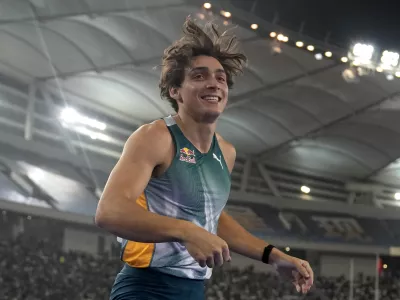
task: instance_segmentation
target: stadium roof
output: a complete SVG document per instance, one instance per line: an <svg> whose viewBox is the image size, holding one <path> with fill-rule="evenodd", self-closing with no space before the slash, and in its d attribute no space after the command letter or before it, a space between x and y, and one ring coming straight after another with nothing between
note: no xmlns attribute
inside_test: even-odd
<svg viewBox="0 0 400 300"><path fill-rule="evenodd" d="M160 63L163 49L180 36L181 26L187 16L191 15L203 22L210 18L222 25L224 20L218 13L211 16L202 7L202 1L164 0L109 1L105 0L28 0L2 1L0 13L0 139L4 144L14 136L69 149L73 154L90 153L113 159L118 157L126 139L133 130L142 124L172 113L168 103L160 99L158 89L159 70L153 68ZM344 180L372 180L397 187L399 179L400 135L399 100L400 86L397 80L389 81L382 75L362 77L358 84L350 84L343 80L342 72L349 66L331 59L316 60L311 53L283 44L281 55L272 55L267 33L273 30L281 30L292 39L299 38L298 34L265 22L224 3L223 9L230 11L237 26L235 30L249 59L249 64L230 95L230 102L218 125L219 132L236 146L241 156L252 156L253 161L281 168ZM106 124L108 129L95 137L85 129L79 136L58 122L58 116L67 104L83 114ZM303 41L340 53L346 53L345 49L338 49L303 36ZM252 22L259 24L260 31L249 29Z"/></svg>

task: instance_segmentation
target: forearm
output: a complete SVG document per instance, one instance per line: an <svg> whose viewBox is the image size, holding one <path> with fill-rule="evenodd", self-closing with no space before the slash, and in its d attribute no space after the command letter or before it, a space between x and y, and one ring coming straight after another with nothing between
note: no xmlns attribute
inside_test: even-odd
<svg viewBox="0 0 400 300"><path fill-rule="evenodd" d="M194 224L187 221L181 220L159 215L146 210L135 203L128 204L128 201L124 201L124 205L115 205L112 207L103 208L99 205L98 211L96 213L96 225L121 238L138 242L147 243L180 242L185 240L186 234Z"/></svg>
<svg viewBox="0 0 400 300"><path fill-rule="evenodd" d="M229 247L231 251L239 254L256 260L261 261L265 249L269 244L261 239L256 237L250 233L245 229L236 221L230 216L227 213L223 212L219 220L218 231L218 236L225 240ZM282 252L275 248L274 248L270 255L270 261L275 260L283 254Z"/></svg>

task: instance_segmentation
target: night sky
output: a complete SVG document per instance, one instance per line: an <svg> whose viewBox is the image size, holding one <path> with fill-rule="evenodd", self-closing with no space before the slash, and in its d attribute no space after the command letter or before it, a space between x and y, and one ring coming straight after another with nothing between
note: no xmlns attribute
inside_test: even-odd
<svg viewBox="0 0 400 300"><path fill-rule="evenodd" d="M331 31L331 40L341 46L347 47L351 42L363 39L386 49L400 52L400 10L398 1L394 0L390 1L386 0L354 1L356 0L333 0L329 1L323 0L318 1L314 0L258 0L255 12L258 16L271 22L275 11L279 13L279 23L285 27L294 30L298 30L302 21L305 21L304 33L319 40L323 40L327 32ZM243 9L250 10L255 0L231 0L234 5Z"/></svg>

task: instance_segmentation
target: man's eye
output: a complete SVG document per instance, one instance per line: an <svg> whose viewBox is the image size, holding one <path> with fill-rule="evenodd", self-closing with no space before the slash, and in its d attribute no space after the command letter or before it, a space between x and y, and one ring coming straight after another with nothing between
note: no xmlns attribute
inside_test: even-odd
<svg viewBox="0 0 400 300"><path fill-rule="evenodd" d="M205 77L201 74L198 74L194 76L194 79L202 79Z"/></svg>
<svg viewBox="0 0 400 300"><path fill-rule="evenodd" d="M223 77L219 77L219 80L223 82L225 82L227 80Z"/></svg>

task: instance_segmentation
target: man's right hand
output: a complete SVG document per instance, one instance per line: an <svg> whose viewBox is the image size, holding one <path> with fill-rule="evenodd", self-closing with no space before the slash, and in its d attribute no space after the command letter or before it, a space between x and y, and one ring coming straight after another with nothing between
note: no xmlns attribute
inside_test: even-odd
<svg viewBox="0 0 400 300"><path fill-rule="evenodd" d="M226 242L215 234L212 234L200 227L196 226L191 229L183 243L191 256L198 262L201 267L205 267L207 266L211 268L221 266L225 262L229 262L231 259L229 248Z"/></svg>

